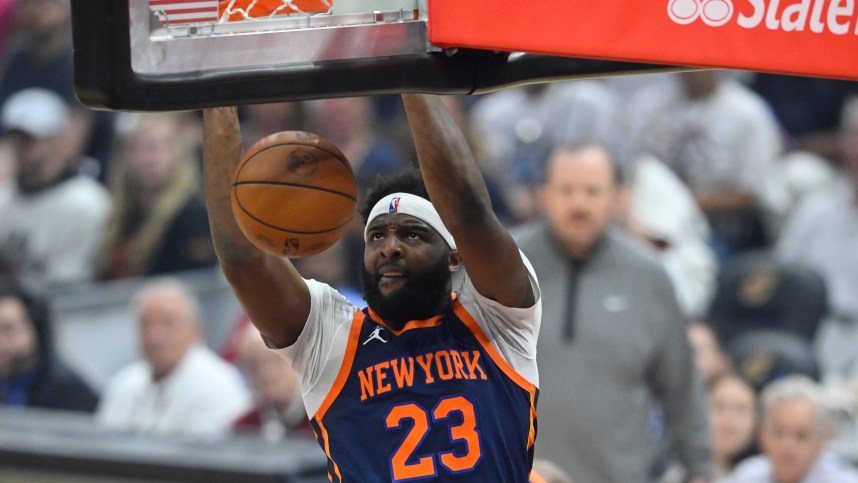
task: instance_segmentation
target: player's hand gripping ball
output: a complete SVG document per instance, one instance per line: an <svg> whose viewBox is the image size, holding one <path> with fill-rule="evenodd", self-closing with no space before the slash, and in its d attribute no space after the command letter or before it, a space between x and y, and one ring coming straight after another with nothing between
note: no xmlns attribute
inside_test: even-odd
<svg viewBox="0 0 858 483"><path fill-rule="evenodd" d="M252 146L242 157L235 173L231 193L233 213L242 232L257 247L271 254L293 258L300 258L320 253L331 246L343 235L356 212L357 187L354 174L348 161L338 148L315 134L297 131L284 131L267 136Z"/></svg>

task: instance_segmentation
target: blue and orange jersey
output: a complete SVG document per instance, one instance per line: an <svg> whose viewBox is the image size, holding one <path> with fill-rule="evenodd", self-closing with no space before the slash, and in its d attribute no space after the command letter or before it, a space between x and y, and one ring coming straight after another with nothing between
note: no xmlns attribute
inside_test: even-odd
<svg viewBox="0 0 858 483"><path fill-rule="evenodd" d="M333 482L396 482L419 481L527 482L532 463L536 426L537 387L513 369L495 349L479 326L458 300L454 299L451 310L431 319L409 322L400 330L392 330L371 310L357 311L352 322L345 354L336 382L311 421L318 440L329 459L329 476Z"/></svg>

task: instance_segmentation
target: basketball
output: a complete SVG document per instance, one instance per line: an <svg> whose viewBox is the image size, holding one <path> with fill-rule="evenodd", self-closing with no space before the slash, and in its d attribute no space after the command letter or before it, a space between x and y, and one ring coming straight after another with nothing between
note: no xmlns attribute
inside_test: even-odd
<svg viewBox="0 0 858 483"><path fill-rule="evenodd" d="M356 212L357 187L354 174L348 161L338 148L315 134L298 131L286 131L270 135L257 142L243 155L235 172L231 193L233 214L242 232L257 247L271 254L293 258L300 258L320 253L331 246L343 235Z"/></svg>

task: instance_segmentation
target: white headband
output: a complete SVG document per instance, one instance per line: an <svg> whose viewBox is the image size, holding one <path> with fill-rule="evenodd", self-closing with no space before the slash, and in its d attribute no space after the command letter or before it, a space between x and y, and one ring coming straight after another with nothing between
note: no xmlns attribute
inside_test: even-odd
<svg viewBox="0 0 858 483"><path fill-rule="evenodd" d="M366 227L364 233L364 238L367 239L367 229L374 219L385 214L406 214L421 220L431 226L445 241L450 249L456 250L456 245L452 236L443 223L440 217L431 202L421 197L407 193L394 193L384 197L375 204L368 217Z"/></svg>

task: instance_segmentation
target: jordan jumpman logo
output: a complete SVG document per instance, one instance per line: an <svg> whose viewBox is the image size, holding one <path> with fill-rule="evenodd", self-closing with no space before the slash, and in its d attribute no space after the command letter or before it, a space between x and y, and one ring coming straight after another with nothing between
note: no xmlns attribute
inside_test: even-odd
<svg viewBox="0 0 858 483"><path fill-rule="evenodd" d="M365 345L372 340L376 339L382 342L382 343L386 343L388 341L381 337L381 332L384 328L380 326L377 326L369 336L363 343L362 345Z"/></svg>

